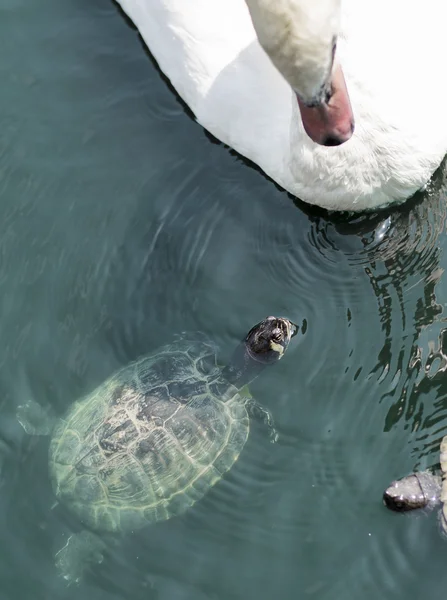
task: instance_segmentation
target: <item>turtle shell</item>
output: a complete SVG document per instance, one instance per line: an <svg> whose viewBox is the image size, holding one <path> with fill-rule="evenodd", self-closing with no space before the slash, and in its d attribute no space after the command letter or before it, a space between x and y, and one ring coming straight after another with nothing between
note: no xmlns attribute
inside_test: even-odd
<svg viewBox="0 0 447 600"><path fill-rule="evenodd" d="M216 362L216 348L211 342L195 339L181 339L137 360L119 371L90 394L74 404L55 428L51 441L49 462L53 488L58 499L72 510L87 526L97 531L127 531L183 513L206 493L236 461L246 441L249 430L249 420L243 395L223 378Z"/></svg>

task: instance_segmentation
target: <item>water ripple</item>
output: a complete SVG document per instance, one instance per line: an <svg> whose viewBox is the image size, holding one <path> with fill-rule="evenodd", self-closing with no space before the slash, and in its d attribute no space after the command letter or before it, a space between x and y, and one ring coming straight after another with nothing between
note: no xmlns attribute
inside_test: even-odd
<svg viewBox="0 0 447 600"><path fill-rule="evenodd" d="M143 52L136 32L125 24L112 4L44 1L37 3L10 3L3 32L0 68L5 83L1 94L0 189L2 195L0 248L1 322L0 520L4 549L0 577L3 597L188 600L303 598L331 599L437 597L445 588L445 553L434 516L401 518L381 506L381 493L392 478L435 463L445 420L444 246L445 194L433 185L423 199L379 214L360 217L338 216L297 204L253 168L206 135L188 114ZM124 537L76 590L57 578L53 554L81 524L61 506L55 508L48 472L48 439L27 438L15 419L15 408L28 398L53 405L59 414L119 367L171 340L181 330L201 330L221 347L223 363L255 321L273 313L286 315L303 327L282 362L252 383L253 396L272 412L280 436L272 445L264 426L253 419L248 442L230 472L186 514Z"/></svg>

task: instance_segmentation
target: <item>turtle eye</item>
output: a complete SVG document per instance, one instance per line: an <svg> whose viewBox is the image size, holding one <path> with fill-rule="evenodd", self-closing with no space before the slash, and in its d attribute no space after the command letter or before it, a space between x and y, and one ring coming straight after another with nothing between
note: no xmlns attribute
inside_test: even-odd
<svg viewBox="0 0 447 600"><path fill-rule="evenodd" d="M272 340L275 342L280 342L282 339L282 331L278 328L277 328L273 330L272 335Z"/></svg>

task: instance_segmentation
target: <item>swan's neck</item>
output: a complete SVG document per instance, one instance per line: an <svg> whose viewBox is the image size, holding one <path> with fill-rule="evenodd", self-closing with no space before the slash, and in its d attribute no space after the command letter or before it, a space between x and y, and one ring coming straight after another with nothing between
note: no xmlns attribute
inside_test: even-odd
<svg viewBox="0 0 447 600"><path fill-rule="evenodd" d="M341 0L245 0L248 7L259 42L273 63L286 80L305 102L309 104L316 103L330 74L340 25Z"/></svg>

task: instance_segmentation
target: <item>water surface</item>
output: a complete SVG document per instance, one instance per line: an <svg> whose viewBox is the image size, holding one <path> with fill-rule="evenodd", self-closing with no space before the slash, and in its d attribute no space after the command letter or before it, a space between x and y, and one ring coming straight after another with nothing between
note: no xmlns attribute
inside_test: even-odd
<svg viewBox="0 0 447 600"><path fill-rule="evenodd" d="M392 478L437 463L438 442L447 429L445 369L447 362L444 316L447 297L445 269L445 192L441 180L406 207L377 216L347 221L297 203L256 170L210 138L191 118L142 48L138 35L110 1L4 0L0 25L0 195L0 366L0 489L0 596L5 599L58 597L80 599L210 600L292 598L364 600L439 597L445 593L447 545L438 532L436 515L401 517L382 507L380 494ZM253 383L258 400L272 411L281 438L272 446L264 427L254 422L248 444L228 476L186 515L127 536L78 586L67 586L54 567L54 554L81 524L55 504L48 478L47 439L28 437L16 421L16 407L30 398L61 413L120 366L168 341L180 330L201 330L219 344L223 362L250 326L269 314L282 314L305 327L282 362Z"/></svg>

